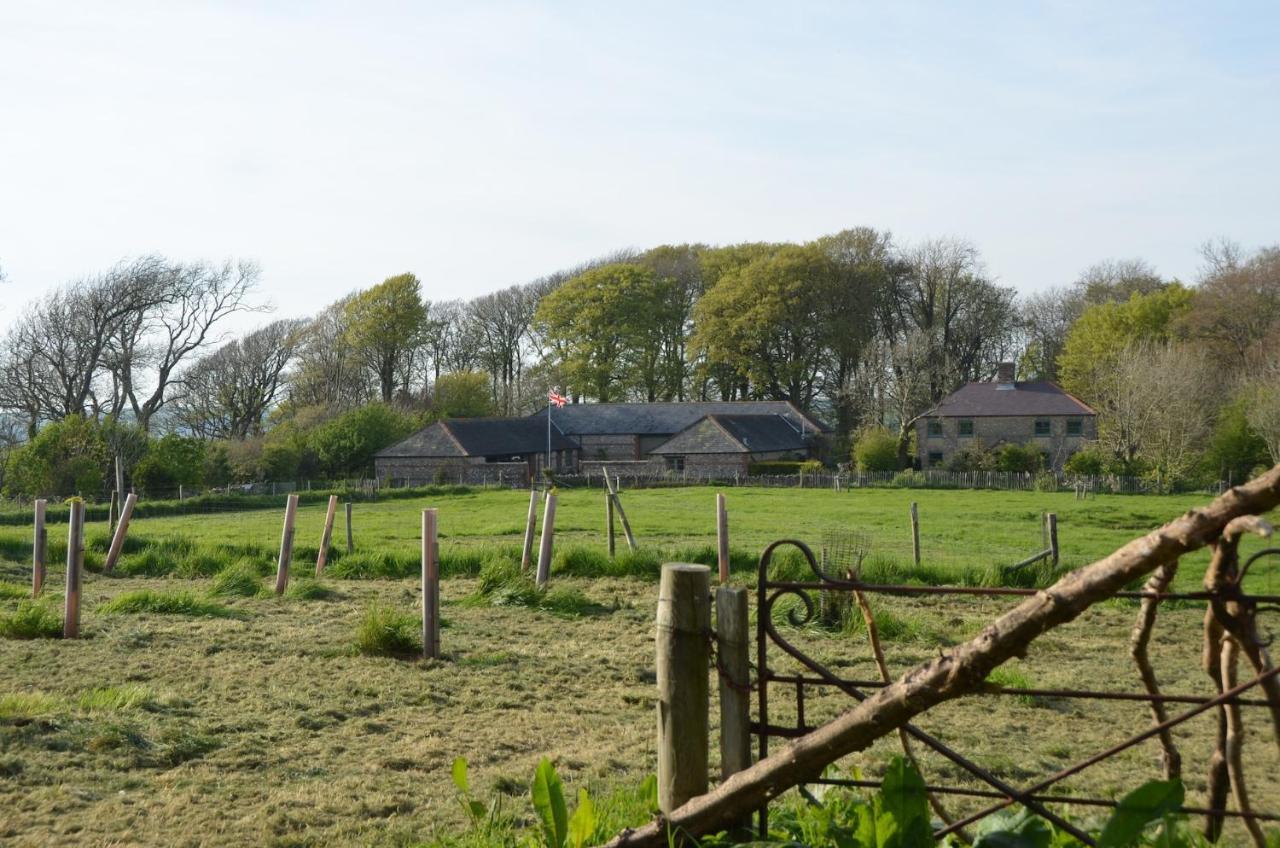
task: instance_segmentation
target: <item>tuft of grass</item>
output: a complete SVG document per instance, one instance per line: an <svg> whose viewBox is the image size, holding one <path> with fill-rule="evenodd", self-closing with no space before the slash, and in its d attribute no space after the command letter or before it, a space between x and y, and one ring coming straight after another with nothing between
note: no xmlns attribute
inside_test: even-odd
<svg viewBox="0 0 1280 848"><path fill-rule="evenodd" d="M22 584L0 581L0 599L6 600L19 599L24 599L30 596L31 592L31 588Z"/></svg>
<svg viewBox="0 0 1280 848"><path fill-rule="evenodd" d="M60 614L43 603L24 600L19 603L15 611L0 617L0 637L11 639L61 638L63 630L63 621Z"/></svg>
<svg viewBox="0 0 1280 848"><path fill-rule="evenodd" d="M191 591L161 592L146 589L121 594L100 607L101 611L108 613L182 615L197 617L238 617L239 613L223 605L203 599Z"/></svg>
<svg viewBox="0 0 1280 848"><path fill-rule="evenodd" d="M337 579L402 579L420 573L421 564L419 557L403 552L386 550L377 552L358 551L350 554L344 554L326 568L326 573Z"/></svg>
<svg viewBox="0 0 1280 848"><path fill-rule="evenodd" d="M39 692L20 692L0 695L0 722L26 721L54 714L59 711L62 704L60 700L54 696Z"/></svg>
<svg viewBox="0 0 1280 848"><path fill-rule="evenodd" d="M285 592L286 597L297 600L331 600L339 597L339 593L330 587L315 580L307 579L297 579L290 582Z"/></svg>
<svg viewBox="0 0 1280 848"><path fill-rule="evenodd" d="M355 638L355 647L362 654L374 656L408 657L421 654L422 646L420 633L421 623L416 617L385 605L375 603L368 606L357 627Z"/></svg>
<svg viewBox="0 0 1280 848"><path fill-rule="evenodd" d="M151 709L156 705L155 693L149 687L136 684L127 684L122 686L112 686L95 688L81 694L76 703L79 708L87 712L115 712L139 709Z"/></svg>
<svg viewBox="0 0 1280 848"><path fill-rule="evenodd" d="M242 559L218 572L213 579L210 594L215 596L234 597L252 597L262 593L262 580L257 565L251 561Z"/></svg>
<svg viewBox="0 0 1280 848"><path fill-rule="evenodd" d="M480 583L475 593L463 601L470 606L521 606L546 612L563 617L577 617L605 612L606 608L592 601L579 590L571 588L560 588L549 590L539 588L530 576L522 572L514 560L493 559L486 564L480 574Z"/></svg>
<svg viewBox="0 0 1280 848"><path fill-rule="evenodd" d="M1014 666L1001 666L992 670L987 677L985 682L991 687L998 689L1031 689L1036 687L1031 678L1020 669ZM1038 696L1021 694L1013 697L1016 702L1030 706L1040 706L1044 704L1044 700Z"/></svg>

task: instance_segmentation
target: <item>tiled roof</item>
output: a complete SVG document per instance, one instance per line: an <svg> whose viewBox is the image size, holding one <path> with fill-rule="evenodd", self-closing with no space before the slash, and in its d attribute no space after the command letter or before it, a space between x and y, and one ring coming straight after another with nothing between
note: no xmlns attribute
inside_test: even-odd
<svg viewBox="0 0 1280 848"><path fill-rule="evenodd" d="M775 414L736 414L732 415L709 415L698 421L652 451L656 454L745 453L784 451L804 451L809 447L799 428L783 417Z"/></svg>
<svg viewBox="0 0 1280 848"><path fill-rule="evenodd" d="M989 381L968 383L942 400L928 415L934 417L1040 416L1093 416L1097 413L1090 407L1050 381L1018 382L1013 384L1013 388L1002 388L1000 383Z"/></svg>
<svg viewBox="0 0 1280 848"><path fill-rule="evenodd" d="M822 421L803 414L787 401L713 401L708 402L602 403L571 404L551 410L553 421L567 435L671 435L682 431L707 415L768 415L781 416L809 430L829 431ZM546 421L546 407L529 417Z"/></svg>
<svg viewBox="0 0 1280 848"><path fill-rule="evenodd" d="M469 419L446 419L426 427L402 441L376 453L377 457L411 457L496 456L544 452L548 445L547 421L528 418L473 418ZM579 447L553 427L551 442L552 450L571 450Z"/></svg>

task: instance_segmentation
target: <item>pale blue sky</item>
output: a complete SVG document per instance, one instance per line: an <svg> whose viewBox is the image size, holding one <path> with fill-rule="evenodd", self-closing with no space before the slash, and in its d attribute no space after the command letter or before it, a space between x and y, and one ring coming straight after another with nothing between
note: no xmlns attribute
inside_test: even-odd
<svg viewBox="0 0 1280 848"><path fill-rule="evenodd" d="M1199 243L1224 234L1251 246L1280 241L1280 3L825 4L775 3L93 3L0 1L0 262L7 270L0 325L28 296L131 255L155 251L177 258L255 257L264 267L264 289L282 315L305 315L348 291L412 269L432 299L465 296L520 282L617 248L683 241L803 240L859 224L887 228L905 243L936 234L967 237L979 245L994 276L1026 292L1067 281L1100 258L1144 257L1165 274L1194 277Z"/></svg>

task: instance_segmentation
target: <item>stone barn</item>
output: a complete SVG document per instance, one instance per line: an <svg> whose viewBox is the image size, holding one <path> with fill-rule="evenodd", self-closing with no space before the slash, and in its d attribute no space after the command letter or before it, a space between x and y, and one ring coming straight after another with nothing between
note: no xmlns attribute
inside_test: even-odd
<svg viewBox="0 0 1280 848"><path fill-rule="evenodd" d="M662 459L669 470L731 475L736 473L746 475L752 462L775 460L803 460L811 457L812 433L807 438L801 427L784 416L764 414L711 414L704 417L652 450L653 455Z"/></svg>
<svg viewBox="0 0 1280 848"><path fill-rule="evenodd" d="M423 485L438 482L485 482L499 478L514 485L526 485L539 477L547 459L548 430L545 417L540 421L530 418L500 418L444 419L375 454L375 475L380 482L401 485ZM579 447L557 430L552 429L550 445L552 470L569 473L577 469Z"/></svg>

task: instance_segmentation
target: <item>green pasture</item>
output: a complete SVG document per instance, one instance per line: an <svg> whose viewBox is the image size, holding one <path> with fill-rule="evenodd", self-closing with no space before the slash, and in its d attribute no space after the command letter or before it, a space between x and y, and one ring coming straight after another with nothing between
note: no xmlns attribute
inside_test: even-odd
<svg viewBox="0 0 1280 848"><path fill-rule="evenodd" d="M726 492L735 571L744 581L765 544L781 538L801 539L818 550L829 530L853 530L867 535L873 574L926 582L1001 582L1002 569L1042 549L1041 514L1057 513L1062 569L1074 568L1100 558L1126 542L1210 499L1204 495L1148 496L1105 495L1078 502L1072 493L872 489L836 493L826 489L728 488ZM334 576L408 576L420 551L420 513L426 507L438 508L444 574L475 574L488 554L518 555L530 496L526 491L478 490L354 503L355 558L346 555L343 508L337 510L330 561ZM714 487L626 490L621 497L641 549L638 557L628 557L620 527L616 539L622 562L605 564L604 493L597 489L560 489L555 538L557 569L582 576L656 573L656 564L663 559L708 559L715 540ZM237 511L224 503L194 514L135 518L120 569L125 574L208 576L246 555L266 569L279 551L284 498L276 506ZM295 540L295 568L306 568L318 551L325 511L323 501L299 507ZM31 560L30 528L0 526L0 555L9 561L8 575ZM89 570L98 567L109 543L105 520L87 524ZM922 568L916 571L912 562L909 504L917 501L921 520ZM1208 555L1200 553L1184 563L1179 583L1182 588L1197 587ZM56 569L65 549L65 524L49 526L52 566ZM1256 578L1255 591L1272 590L1270 569L1262 569ZM1052 576L1042 572L1032 582L1042 582Z"/></svg>

